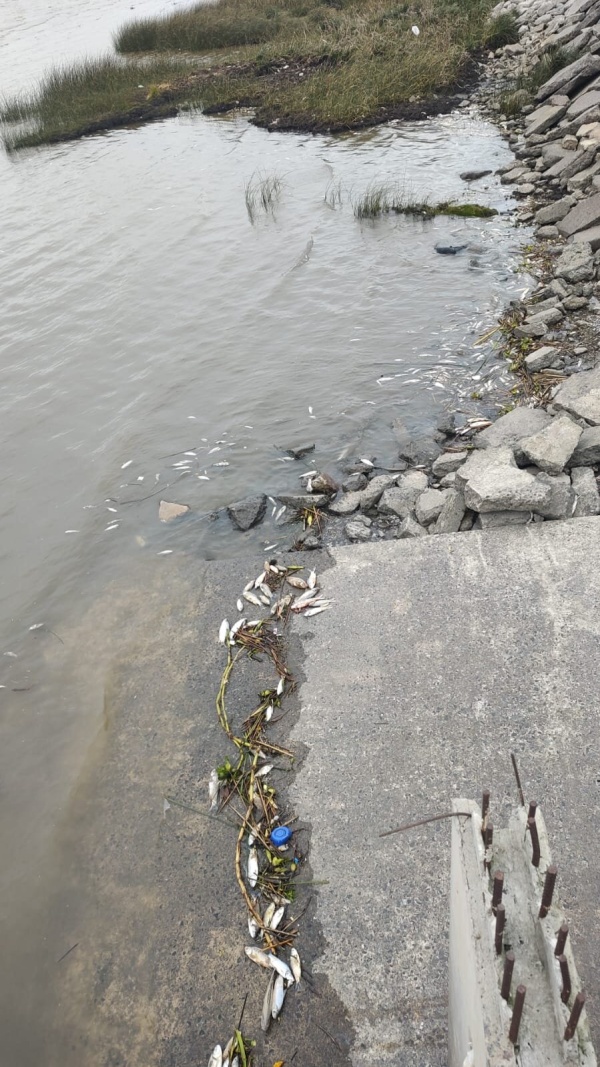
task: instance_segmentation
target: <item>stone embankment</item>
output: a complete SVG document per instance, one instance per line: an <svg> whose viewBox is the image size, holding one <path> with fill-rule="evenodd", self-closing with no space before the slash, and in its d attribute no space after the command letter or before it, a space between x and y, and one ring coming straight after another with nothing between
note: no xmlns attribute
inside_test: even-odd
<svg viewBox="0 0 600 1067"><path fill-rule="evenodd" d="M407 538L600 514L600 364L596 369L600 274L600 0L507 0L496 7L494 15L517 11L521 42L505 46L491 57L488 80L477 93L477 102L498 121L515 153L515 161L501 170L501 181L511 187L519 203L516 219L533 226L537 244L527 252L537 283L525 302L513 303L504 318L505 349L523 385L521 404L494 421L446 416L430 434L414 437L399 420L394 427L400 450L395 470L377 469L374 457L363 457L348 465L340 491L326 474L306 478L303 492L279 498L286 511L281 521L315 508L327 513L327 540L367 541L379 538ZM540 69L540 60L559 68L541 85L532 84L532 72ZM302 540L305 548L320 548L321 540L313 528ZM263 497L251 503L256 516L264 515Z"/></svg>

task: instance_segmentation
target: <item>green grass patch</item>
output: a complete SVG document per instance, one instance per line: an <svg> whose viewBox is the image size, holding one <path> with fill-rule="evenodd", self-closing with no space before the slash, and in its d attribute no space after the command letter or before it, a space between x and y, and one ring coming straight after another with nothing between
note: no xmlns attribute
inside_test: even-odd
<svg viewBox="0 0 600 1067"><path fill-rule="evenodd" d="M523 107L533 102L535 95L540 87L562 68L574 61L577 57L576 53L567 49L551 46L532 68L514 81L510 88L505 91L497 100L504 115L510 118L517 116L521 111Z"/></svg>
<svg viewBox="0 0 600 1067"><path fill-rule="evenodd" d="M432 219L438 216L448 216L466 218L489 218L497 215L497 210L486 206L475 204L459 204L448 201L433 204L427 200L419 200L395 184L377 184L373 183L353 204L355 217L361 220L378 218L387 214L400 214L428 219Z"/></svg>
<svg viewBox="0 0 600 1067"><path fill-rule="evenodd" d="M4 103L0 108L6 146L12 148L75 137L83 133L167 114L183 106L218 109L246 105L254 107L258 124L316 130L354 128L384 120L412 101L428 102L472 77L471 55L515 34L510 16L489 21L493 0L417 0L399 3L392 0L222 0L156 18L135 19L116 33L115 46L123 58L109 57L62 68L45 77L34 92ZM412 25L419 26L419 36L412 33Z"/></svg>

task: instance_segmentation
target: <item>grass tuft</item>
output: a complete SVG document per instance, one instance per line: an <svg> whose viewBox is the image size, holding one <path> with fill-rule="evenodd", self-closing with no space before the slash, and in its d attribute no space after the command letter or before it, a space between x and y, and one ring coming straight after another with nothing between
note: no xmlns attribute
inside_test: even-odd
<svg viewBox="0 0 600 1067"><path fill-rule="evenodd" d="M262 177L258 174L252 176L245 188L245 202L250 222L254 223L259 212L274 215L275 206L280 197L283 185L282 179L276 176Z"/></svg>
<svg viewBox="0 0 600 1067"><path fill-rule="evenodd" d="M520 38L519 29L516 13L511 12L500 15L489 21L486 31L485 44L490 49L495 50L503 47L508 44L518 43Z"/></svg>
<svg viewBox="0 0 600 1067"><path fill-rule="evenodd" d="M496 209L476 204L458 204L448 201L433 204L426 200L418 200L412 194L396 184L372 184L361 197L356 200L353 205L355 217L361 220L378 218L386 214L400 214L428 219L432 219L441 215L466 218L489 218L497 215Z"/></svg>

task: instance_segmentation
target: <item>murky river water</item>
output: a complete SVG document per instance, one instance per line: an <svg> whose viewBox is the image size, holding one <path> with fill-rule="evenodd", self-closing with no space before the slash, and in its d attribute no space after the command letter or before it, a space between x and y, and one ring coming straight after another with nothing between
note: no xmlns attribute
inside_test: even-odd
<svg viewBox="0 0 600 1067"><path fill-rule="evenodd" d="M495 314L525 282L515 273L520 239L507 218L426 223L393 217L362 225L354 217L352 203L373 182L392 180L434 200L465 196L461 170L497 166L510 158L494 127L464 115L338 137L291 136L256 130L242 116L206 119L197 115L0 159L0 293L2 304L0 558L2 577L0 636L2 774L10 807L34 811L42 785L48 816L23 849L23 824L4 808L0 821L5 863L0 878L0 910L8 927L21 890L51 837L54 788L65 788L61 753L70 752L73 775L98 724L98 707L82 718L64 707L50 681L30 701L26 690L40 665L36 625L60 634L109 580L145 554L150 574L186 551L211 557L242 553L291 539L269 523L246 535L235 534L224 517L210 522L208 514L247 493L295 488L301 469L279 450L292 442L316 442L314 465L335 471L341 451L375 453L385 462L394 460L392 417L427 426L445 409L477 410L469 395L492 388L502 370L488 348L473 349L474 340L494 323ZM26 87L52 62L109 49L111 32L126 16L162 10L165 4L31 0L0 9L0 92ZM281 195L273 213L249 221L243 190L255 173L281 178ZM157 516L160 497L190 504L192 512L179 526L161 526ZM495 178L478 181L473 199L506 210L505 194ZM435 243L469 243L469 251L455 257L436 255Z"/></svg>

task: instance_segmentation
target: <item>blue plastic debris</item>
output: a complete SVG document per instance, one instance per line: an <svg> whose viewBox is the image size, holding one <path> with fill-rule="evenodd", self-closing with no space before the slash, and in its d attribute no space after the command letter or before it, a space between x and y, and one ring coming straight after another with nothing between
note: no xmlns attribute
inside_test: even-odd
<svg viewBox="0 0 600 1067"><path fill-rule="evenodd" d="M272 830L270 834L271 842L277 847L281 847L288 844L292 837L292 832L288 827L280 826Z"/></svg>

